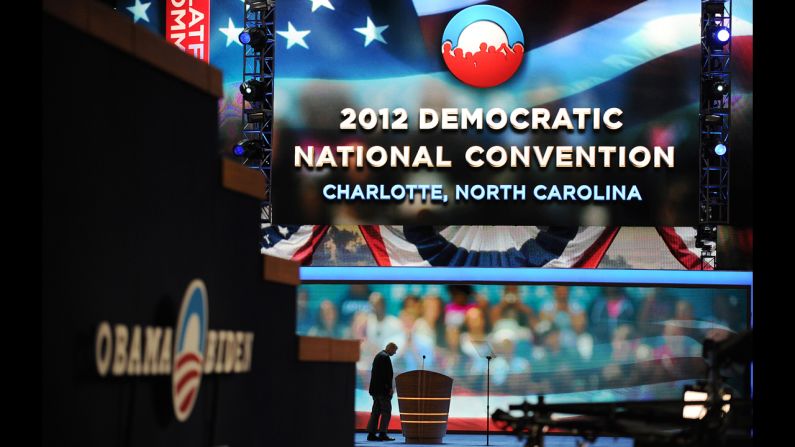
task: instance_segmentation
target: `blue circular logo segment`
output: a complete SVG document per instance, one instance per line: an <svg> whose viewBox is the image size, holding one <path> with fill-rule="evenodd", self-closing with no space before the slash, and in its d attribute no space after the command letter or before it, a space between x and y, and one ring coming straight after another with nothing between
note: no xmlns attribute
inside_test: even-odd
<svg viewBox="0 0 795 447"><path fill-rule="evenodd" d="M199 318L201 332L206 333L207 322L206 311L206 303L205 288L197 282L191 284L192 290L189 291L189 296L186 310L182 320L180 323L181 331L178 335L178 344L177 351L182 353L185 349L186 333L188 327L188 321L191 316L195 315ZM202 335L198 340L199 344L198 348L198 352L203 354L205 350L206 337Z"/></svg>
<svg viewBox="0 0 795 447"><path fill-rule="evenodd" d="M508 44L511 48L517 43L524 45L524 37L520 26L513 16L503 9L490 5L477 5L465 9L456 14L447 25L442 36L442 43L450 41L454 49L458 46L458 40L463 30L468 26L479 21L489 21L494 23L501 27L505 33L508 39Z"/></svg>

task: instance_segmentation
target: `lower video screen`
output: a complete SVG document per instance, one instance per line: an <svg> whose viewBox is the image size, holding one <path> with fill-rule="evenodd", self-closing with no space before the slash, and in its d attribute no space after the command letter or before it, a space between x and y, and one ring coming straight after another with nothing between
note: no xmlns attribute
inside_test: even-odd
<svg viewBox="0 0 795 447"><path fill-rule="evenodd" d="M701 353L704 338L722 339L748 327L749 291L747 287L634 287L513 285L363 284L307 284L298 289L297 328L298 334L361 340L361 356L357 368L355 407L358 428L364 428L373 402L368 392L373 357L391 341L400 347L392 359L394 374L423 368L453 377L453 389L447 430L483 430L488 369L492 410L544 395L547 403L682 399L684 386L705 378L706 365ZM728 380L734 396L743 397L748 393L745 379L739 375ZM397 414L398 405L395 398L392 413Z"/></svg>

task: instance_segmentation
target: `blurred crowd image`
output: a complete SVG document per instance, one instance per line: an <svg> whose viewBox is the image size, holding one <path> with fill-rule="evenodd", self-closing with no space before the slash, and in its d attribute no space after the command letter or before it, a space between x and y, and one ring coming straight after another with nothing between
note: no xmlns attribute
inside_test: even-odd
<svg viewBox="0 0 795 447"><path fill-rule="evenodd" d="M486 386L486 368L490 369L491 393L511 395L556 394L608 391L625 399L672 398L681 393L680 383L703 378L702 341L707 337L719 339L746 328L748 300L745 289L567 286L485 285L383 285L354 284L350 285L303 285L298 295L297 328L300 335L353 339L361 340L361 357L358 365L357 388L366 388L372 357L390 341L401 347L393 359L395 373L424 368L451 376L454 380L454 395L483 394ZM489 366L487 356L493 357Z"/></svg>

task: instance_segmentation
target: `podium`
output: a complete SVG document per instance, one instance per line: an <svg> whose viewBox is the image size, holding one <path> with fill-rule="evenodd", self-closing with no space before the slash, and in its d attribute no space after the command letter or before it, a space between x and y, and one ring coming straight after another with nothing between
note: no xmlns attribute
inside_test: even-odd
<svg viewBox="0 0 795 447"><path fill-rule="evenodd" d="M395 379L401 423L402 432L407 444L441 444L443 437L446 433L453 379L440 373L424 370L415 370L400 374Z"/></svg>

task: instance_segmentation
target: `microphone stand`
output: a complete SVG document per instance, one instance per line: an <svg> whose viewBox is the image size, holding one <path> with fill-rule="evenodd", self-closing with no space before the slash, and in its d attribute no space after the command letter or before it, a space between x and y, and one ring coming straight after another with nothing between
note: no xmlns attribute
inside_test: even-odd
<svg viewBox="0 0 795 447"><path fill-rule="evenodd" d="M490 426L490 364L491 360L497 357L496 353L490 344L485 340L476 341L475 347L480 357L487 359L486 382L486 424L486 446L489 446Z"/></svg>
<svg viewBox="0 0 795 447"><path fill-rule="evenodd" d="M488 355L487 357L487 406L486 429L486 446L489 446L490 423L489 419L490 415L489 399L490 395L490 361L492 360L492 356Z"/></svg>
<svg viewBox="0 0 795 447"><path fill-rule="evenodd" d="M421 371L418 382L418 388L416 396L421 396L422 394L421 390L424 389L423 383L424 381L424 367L425 355L422 355ZM421 413L425 411L425 403L421 399L418 403L418 412ZM424 426L425 424L419 424L418 431L418 436L421 437L423 436Z"/></svg>

